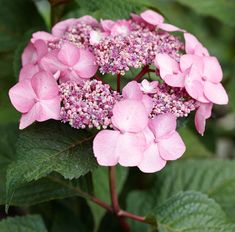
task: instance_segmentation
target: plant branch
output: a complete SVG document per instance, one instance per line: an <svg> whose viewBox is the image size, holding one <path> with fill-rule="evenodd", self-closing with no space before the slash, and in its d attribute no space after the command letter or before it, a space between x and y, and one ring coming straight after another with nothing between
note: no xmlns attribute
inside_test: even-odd
<svg viewBox="0 0 235 232"><path fill-rule="evenodd" d="M109 180L110 192L112 204L114 212L117 213L120 211L120 207L119 205L118 198L116 190L115 172L116 172L114 165L113 167L109 167Z"/></svg>
<svg viewBox="0 0 235 232"><path fill-rule="evenodd" d="M144 67L143 68L140 72L134 79L135 81L139 81L145 74L149 72L149 66L148 65Z"/></svg>

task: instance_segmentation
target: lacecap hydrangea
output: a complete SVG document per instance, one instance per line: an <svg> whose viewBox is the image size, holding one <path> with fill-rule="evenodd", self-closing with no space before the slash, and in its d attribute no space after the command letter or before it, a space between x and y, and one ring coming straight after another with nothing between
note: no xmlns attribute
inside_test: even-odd
<svg viewBox="0 0 235 232"><path fill-rule="evenodd" d="M210 118L213 104L223 105L228 103L228 97L221 83L223 74L221 67L216 57L210 55L208 51L195 36L184 30L164 22L164 18L159 14L151 10L146 10L139 15L131 14L130 20L122 19L115 21L107 19L98 21L89 15L77 19L73 18L57 23L52 29L51 33L40 31L33 34L29 43L22 53L22 65L18 83L9 90L10 99L13 105L22 115L20 121L20 129L24 129L36 121L41 122L50 119L59 120L64 123L68 123L76 129L88 129L93 128L97 129L93 144L93 151L98 163L104 166L113 166L119 164L126 167L137 166L141 171L149 173L161 170L169 160L175 160L182 156L186 149L182 139L176 130L177 118L187 117L191 112L195 111L195 123L196 129L202 136L205 130L206 119ZM108 83L117 80L117 88L113 89ZM121 81L126 83L121 91ZM131 76L134 70L140 73ZM103 75L108 76L105 84ZM178 34L183 36L183 40L179 39Z"/></svg>

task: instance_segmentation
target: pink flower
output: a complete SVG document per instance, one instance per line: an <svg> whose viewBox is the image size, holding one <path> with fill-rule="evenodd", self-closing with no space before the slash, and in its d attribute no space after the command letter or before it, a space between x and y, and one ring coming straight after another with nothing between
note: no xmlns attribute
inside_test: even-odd
<svg viewBox="0 0 235 232"><path fill-rule="evenodd" d="M157 82L159 81L155 81L149 82L148 80L144 79L141 83L140 86L140 90L145 93L148 94L153 94L157 92L157 88L159 83Z"/></svg>
<svg viewBox="0 0 235 232"><path fill-rule="evenodd" d="M220 65L218 61L215 57L207 56L201 56L188 54L184 55L180 58L180 63L177 62L168 55L166 54L158 54L155 59L155 65L160 69L160 75L165 82L169 85L175 87L185 87L189 95L193 98L203 103L207 103L212 102L218 104L228 104L228 96L221 83L222 77L222 70Z"/></svg>
<svg viewBox="0 0 235 232"><path fill-rule="evenodd" d="M34 44L37 40L43 40L45 42L53 42L57 40L58 40L58 38L49 33L43 31L39 31L32 34L31 42Z"/></svg>
<svg viewBox="0 0 235 232"><path fill-rule="evenodd" d="M40 68L39 67L38 65L43 56L47 55L48 49L46 44L43 40L39 39L37 40L32 40L35 42L30 42L24 50L22 56L22 64L23 66L20 72L19 77L19 81L21 81L25 79L29 79L38 72Z"/></svg>
<svg viewBox="0 0 235 232"><path fill-rule="evenodd" d="M140 163L142 159L143 153L146 147L146 143L144 134L142 132L146 127L148 123L148 116L146 110L144 106L140 101L127 99L116 103L113 109L113 113L112 122L115 127L114 130L103 130L98 133L95 138L93 144L93 150L99 164L106 166L113 166L118 163L124 166L136 166Z"/></svg>
<svg viewBox="0 0 235 232"><path fill-rule="evenodd" d="M192 54L200 56L209 56L209 53L207 49L200 43L196 37L189 33L184 33L185 43L185 50L187 54Z"/></svg>
<svg viewBox="0 0 235 232"><path fill-rule="evenodd" d="M22 116L20 120L20 129L24 129L35 121L45 121L49 119L53 119L58 120L60 111L60 100L58 86L56 81L54 77L43 71L41 71L36 74L30 79L26 79L19 82L9 90L9 96L11 101L13 105L18 111L22 113Z"/></svg>
<svg viewBox="0 0 235 232"><path fill-rule="evenodd" d="M198 132L203 136L204 134L206 122L206 118L207 119L211 117L211 113L213 105L212 103L200 103L199 107L196 112L195 117L195 125Z"/></svg>
<svg viewBox="0 0 235 232"><path fill-rule="evenodd" d="M24 66L28 64L32 64L37 65L40 60L48 51L48 49L46 43L42 40L37 40L32 43L30 42L24 50L21 59L22 57L22 65Z"/></svg>
<svg viewBox="0 0 235 232"><path fill-rule="evenodd" d="M207 103L212 102L218 104L228 104L228 97L226 92L224 88L220 82L221 82L223 74L221 67L216 57L203 56L203 57L195 55L186 54L181 57L180 62L180 67L183 72L189 69L189 71L185 78L185 87L190 96L199 101L203 103Z"/></svg>
<svg viewBox="0 0 235 232"><path fill-rule="evenodd" d="M124 20L119 20L115 22L116 21L108 20L102 20L101 23L102 27L105 32L114 36L120 35L127 36L131 31L131 25L130 21Z"/></svg>
<svg viewBox="0 0 235 232"><path fill-rule="evenodd" d="M185 151L185 146L180 136L176 131L176 117L169 113L156 116L154 119L150 119L148 126L150 127L145 130L146 141L148 141L148 146L143 155L143 158L141 162L138 166L141 171L149 173L155 172L161 170L166 164L166 160L173 160L177 159L181 157Z"/></svg>
<svg viewBox="0 0 235 232"><path fill-rule="evenodd" d="M131 81L123 88L122 93L124 99L130 99L134 100L141 101L145 107L148 114L150 114L152 112L153 106L153 102L152 98L147 95L148 94L143 94L138 83L135 81Z"/></svg>
<svg viewBox="0 0 235 232"><path fill-rule="evenodd" d="M186 69L184 73L180 68L180 67L179 63L166 54L157 54L154 62L157 68L159 69L161 78L170 86L175 87L184 87L185 85L185 76L187 71Z"/></svg>
<svg viewBox="0 0 235 232"><path fill-rule="evenodd" d="M183 30L173 25L164 23L164 17L161 15L151 10L146 10L140 14L140 17L146 22L151 25L156 26L160 29L170 32L177 31L183 31ZM136 15L135 18L136 20Z"/></svg>
<svg viewBox="0 0 235 232"><path fill-rule="evenodd" d="M41 60L40 65L41 68L49 72L53 75L59 71L60 71L61 75L59 80L63 82L70 80L71 81L79 82L84 79L88 79L92 77L96 72L98 67L95 63L95 58L93 54L89 51L84 49L78 48L74 45L69 43L64 43L59 51L53 51L49 53Z"/></svg>

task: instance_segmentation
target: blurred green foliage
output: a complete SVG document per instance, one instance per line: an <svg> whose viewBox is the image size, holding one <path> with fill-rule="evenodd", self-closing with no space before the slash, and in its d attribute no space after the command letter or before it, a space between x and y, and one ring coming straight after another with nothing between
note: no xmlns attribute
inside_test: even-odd
<svg viewBox="0 0 235 232"><path fill-rule="evenodd" d="M20 211L10 206L10 215L40 214L41 216L25 216L0 221L0 231L38 232L43 231L57 232L90 231L121 231L115 216L80 198L82 189L96 195L106 202L110 202L108 190L107 169L103 168L95 169L96 165L85 149L92 145L88 143L83 144L74 152L68 149L75 139L82 136L76 131L63 125L54 124L50 122L33 126L22 133L17 128L17 122L20 116L11 105L8 96L8 89L16 83L20 68L20 56L32 33L39 30L47 30L53 22L72 17L79 17L89 14L100 19L110 18L114 19L127 18L131 12L139 13L143 10L150 8L163 14L167 21L196 35L209 50L211 54L217 56L222 65L224 73L223 83L229 94L230 101L229 105L214 107L212 119L208 121L205 136L201 137L195 131L192 117L182 124L179 130L185 141L187 149L183 159L169 164L162 172L146 175L133 168L127 173L129 169L118 168L117 177L121 206L139 215L148 216L146 220L157 221L149 231L172 231L220 231L231 232L235 231L234 223L235 219L235 178L234 174L235 164L235 48L235 0L118 0L114 1L106 0L52 0L53 7L45 0L0 0L0 137L0 204L4 205L6 201L11 205L19 207ZM147 231L146 225L137 222L129 221L133 231ZM8 178L8 196L6 196L6 174ZM89 155L82 160L79 154L85 154ZM62 151L63 156L55 156ZM4 214L4 210L0 210L0 216ZM88 173L83 177L79 176Z"/></svg>

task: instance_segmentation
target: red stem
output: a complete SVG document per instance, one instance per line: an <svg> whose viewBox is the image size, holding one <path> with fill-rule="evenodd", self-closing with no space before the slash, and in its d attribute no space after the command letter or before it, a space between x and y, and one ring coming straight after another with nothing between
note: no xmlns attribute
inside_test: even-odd
<svg viewBox="0 0 235 232"><path fill-rule="evenodd" d="M118 197L116 191L116 190L115 171L116 173L114 165L113 167L109 167L109 180L110 192L112 204L114 212L117 213L120 211L120 205L119 207Z"/></svg>
<svg viewBox="0 0 235 232"><path fill-rule="evenodd" d="M139 81L148 71L149 73L149 66L145 66L141 71L134 79L135 81Z"/></svg>
<svg viewBox="0 0 235 232"><path fill-rule="evenodd" d="M145 218L137 215L135 215L129 212L122 210L121 209L118 213L118 216L126 217L134 220L137 221L145 223L147 223L145 220Z"/></svg>

